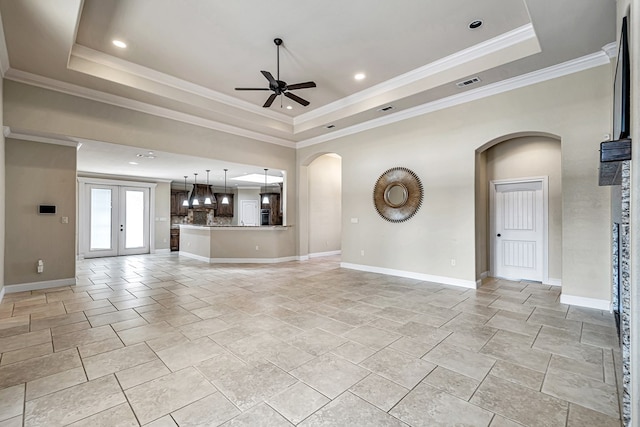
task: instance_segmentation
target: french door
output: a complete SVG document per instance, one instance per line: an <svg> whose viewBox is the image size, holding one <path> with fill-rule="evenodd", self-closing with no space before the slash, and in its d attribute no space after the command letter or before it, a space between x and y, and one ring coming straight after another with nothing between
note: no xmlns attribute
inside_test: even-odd
<svg viewBox="0 0 640 427"><path fill-rule="evenodd" d="M85 258L140 254L150 252L149 234L150 218L150 192L149 188L94 184L86 184L85 189L85 209L87 221L85 221L85 250L84 254Z"/></svg>

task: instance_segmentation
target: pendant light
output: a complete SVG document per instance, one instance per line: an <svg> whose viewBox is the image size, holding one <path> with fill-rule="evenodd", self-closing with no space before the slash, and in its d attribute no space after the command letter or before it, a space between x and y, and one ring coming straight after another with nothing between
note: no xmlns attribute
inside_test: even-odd
<svg viewBox="0 0 640 427"><path fill-rule="evenodd" d="M199 200L196 194L197 188L197 173L194 173L194 186L191 194L190 201L190 205L193 206L199 206L200 204Z"/></svg>
<svg viewBox="0 0 640 427"><path fill-rule="evenodd" d="M227 205L229 204L229 200L226 193L227 191L226 185L226 181L227 173L228 169L225 168L224 171L225 176L224 181L224 193L223 198L221 202L221 204Z"/></svg>
<svg viewBox="0 0 640 427"><path fill-rule="evenodd" d="M269 198L267 194L267 173L268 169L266 168L264 169L265 173L265 183L264 194L262 200L262 204L269 204Z"/></svg>
<svg viewBox="0 0 640 427"><path fill-rule="evenodd" d="M206 195L204 201L204 205L211 205L212 203L211 190L209 184L209 174L210 170L206 170L207 174L207 190Z"/></svg>
<svg viewBox="0 0 640 427"><path fill-rule="evenodd" d="M183 201L182 202L182 206L184 207L188 207L189 205L188 197L187 184L187 176L184 176L185 181L184 185L185 197Z"/></svg>

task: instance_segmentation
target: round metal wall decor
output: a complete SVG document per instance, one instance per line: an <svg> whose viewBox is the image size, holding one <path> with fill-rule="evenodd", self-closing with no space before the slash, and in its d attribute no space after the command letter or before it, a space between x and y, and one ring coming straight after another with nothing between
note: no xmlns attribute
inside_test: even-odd
<svg viewBox="0 0 640 427"><path fill-rule="evenodd" d="M376 182L373 192L373 199L375 208L381 217L390 222L402 222L407 220L413 216L422 204L423 192L423 187L417 175L412 171L403 167L395 167L388 170L381 175Z"/></svg>

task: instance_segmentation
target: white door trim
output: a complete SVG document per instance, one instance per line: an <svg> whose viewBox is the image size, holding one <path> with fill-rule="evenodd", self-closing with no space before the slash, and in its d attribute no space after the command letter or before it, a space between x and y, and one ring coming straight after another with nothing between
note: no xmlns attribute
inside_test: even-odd
<svg viewBox="0 0 640 427"><path fill-rule="evenodd" d="M542 284L549 284L549 280L548 263L549 259L548 236L548 214L549 216L548 201L549 190L548 183L548 176L541 176L537 177L532 177L508 179L496 180L489 181L489 205L490 213L489 242L490 270L489 275L495 278L496 267L495 252L495 238L496 234L495 217L496 184L514 184L536 182L541 182L542 186L543 212L543 239L542 243L543 253L543 261Z"/></svg>
<svg viewBox="0 0 640 427"><path fill-rule="evenodd" d="M85 259L85 254L88 250L88 238L86 235L89 217L89 213L87 208L86 185L91 184L149 188L149 253L155 253L155 192L157 185L156 183L128 181L123 181L112 179L107 179L84 177L77 177L78 184L77 189L78 193L77 202L78 219L76 232L77 240L78 259Z"/></svg>

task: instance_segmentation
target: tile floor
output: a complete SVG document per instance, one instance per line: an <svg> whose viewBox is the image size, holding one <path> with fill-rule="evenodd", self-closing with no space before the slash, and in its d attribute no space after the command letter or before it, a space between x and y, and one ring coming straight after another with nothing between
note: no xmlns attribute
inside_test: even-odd
<svg viewBox="0 0 640 427"><path fill-rule="evenodd" d="M211 265L170 255L148 255L79 261L77 286L6 295L0 307L0 427L27 426L314 426L620 426L616 379L617 343L614 323L609 313L558 304L559 289L539 284L488 279L478 291L413 280L341 269L337 257L271 265Z"/></svg>

